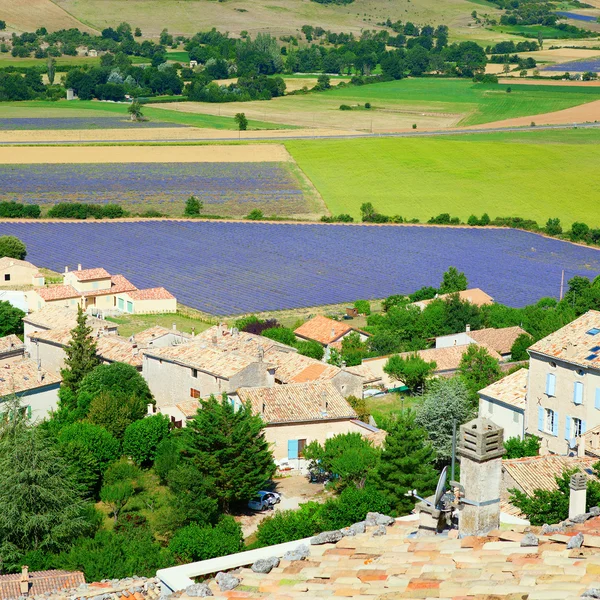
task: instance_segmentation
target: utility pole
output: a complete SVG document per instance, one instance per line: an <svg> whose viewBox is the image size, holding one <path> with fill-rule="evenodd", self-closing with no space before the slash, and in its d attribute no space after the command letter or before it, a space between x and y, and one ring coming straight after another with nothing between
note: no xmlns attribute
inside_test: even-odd
<svg viewBox="0 0 600 600"><path fill-rule="evenodd" d="M564 284L564 268L561 273L560 295L559 301L563 299Z"/></svg>

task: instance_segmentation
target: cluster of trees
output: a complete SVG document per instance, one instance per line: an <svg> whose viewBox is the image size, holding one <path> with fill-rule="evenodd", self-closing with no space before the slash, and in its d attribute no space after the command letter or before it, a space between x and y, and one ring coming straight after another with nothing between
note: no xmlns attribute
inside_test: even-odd
<svg viewBox="0 0 600 600"><path fill-rule="evenodd" d="M39 218L41 214L41 210L39 206L34 204L23 204L12 201L8 202L4 201L0 203L0 218Z"/></svg>
<svg viewBox="0 0 600 600"><path fill-rule="evenodd" d="M265 75L253 75L238 78L237 82L226 85L220 85L213 81L205 70L200 73L195 74L185 88L185 92L190 100L206 102L232 102L258 100L265 100L284 95L286 88L284 80L280 76L272 77Z"/></svg>
<svg viewBox="0 0 600 600"><path fill-rule="evenodd" d="M111 219L124 217L128 214L120 205L114 204L106 204L102 205L98 204L74 203L59 203L51 207L47 214L48 218L71 219L85 219L90 218L101 219L106 218Z"/></svg>
<svg viewBox="0 0 600 600"><path fill-rule="evenodd" d="M50 90L43 84L41 75L36 69L27 69L24 74L4 71L0 71L0 101L20 101L45 98L48 96L47 91L52 95L52 90Z"/></svg>

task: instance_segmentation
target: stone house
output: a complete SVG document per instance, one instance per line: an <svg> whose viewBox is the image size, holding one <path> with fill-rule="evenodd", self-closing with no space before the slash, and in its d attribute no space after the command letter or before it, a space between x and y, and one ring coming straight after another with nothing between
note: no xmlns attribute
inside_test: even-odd
<svg viewBox="0 0 600 600"><path fill-rule="evenodd" d="M27 261L6 257L0 258L0 286L20 286L25 285L44 286L44 276L39 271L38 267Z"/></svg>
<svg viewBox="0 0 600 600"><path fill-rule="evenodd" d="M477 288L470 289L458 292L458 295L461 301L465 302L469 302L479 307L493 303L494 299L482 290ZM433 301L437 299L441 299L445 300L453 294L441 294L432 299L418 301L411 304L422 310Z"/></svg>
<svg viewBox="0 0 600 600"><path fill-rule="evenodd" d="M465 331L455 334L440 336L435 339L435 348L441 348L476 343L484 345L496 351L502 358L502 360L510 360L512 346L519 336L527 333L522 328L517 326L502 328L488 328L472 331L468 325Z"/></svg>

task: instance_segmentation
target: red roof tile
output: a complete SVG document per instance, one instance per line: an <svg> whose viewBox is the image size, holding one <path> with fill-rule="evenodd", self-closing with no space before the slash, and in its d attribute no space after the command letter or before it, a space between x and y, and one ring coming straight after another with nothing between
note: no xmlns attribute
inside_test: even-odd
<svg viewBox="0 0 600 600"><path fill-rule="evenodd" d="M70 272L80 281L88 281L101 279L105 279L111 277L109 273L103 268L93 268L91 269L77 270Z"/></svg>
<svg viewBox="0 0 600 600"><path fill-rule="evenodd" d="M167 290L163 287L159 287L155 288L152 288L140 290L135 290L127 292L128 296L135 300L159 300L174 299L175 297Z"/></svg>
<svg viewBox="0 0 600 600"><path fill-rule="evenodd" d="M52 591L67 588L75 588L85 582L84 573L78 571L74 572L59 570L29 572L29 591L28 596L32 597L45 594ZM23 596L20 589L21 572L16 574L0 575L0 600L16 598Z"/></svg>

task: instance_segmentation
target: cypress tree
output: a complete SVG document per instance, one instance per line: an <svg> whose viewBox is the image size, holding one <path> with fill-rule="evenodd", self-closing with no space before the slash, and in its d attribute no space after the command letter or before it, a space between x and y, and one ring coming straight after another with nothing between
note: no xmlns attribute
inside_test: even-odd
<svg viewBox="0 0 600 600"><path fill-rule="evenodd" d="M62 386L76 393L83 378L95 368L99 363L96 353L97 349L95 341L91 335L93 330L86 322L86 315L78 305L77 323L74 329L71 330L71 339L69 343L65 348L65 368L61 369Z"/></svg>
<svg viewBox="0 0 600 600"><path fill-rule="evenodd" d="M273 476L275 469L272 453L264 436L263 423L259 415L253 415L249 405L235 410L225 395L220 401L213 396L203 401L196 415L187 426L184 432L184 461L192 463L203 477L211 482L211 487L222 511L227 513L231 504L246 502Z"/></svg>
<svg viewBox="0 0 600 600"><path fill-rule="evenodd" d="M376 487L386 495L394 509L400 514L407 514L414 507L415 499L405 496L408 491L416 489L419 496L426 497L434 493L439 476L433 465L435 458L434 450L427 440L427 432L416 424L414 411L409 410L401 412L395 421L391 421L379 464L373 478Z"/></svg>

